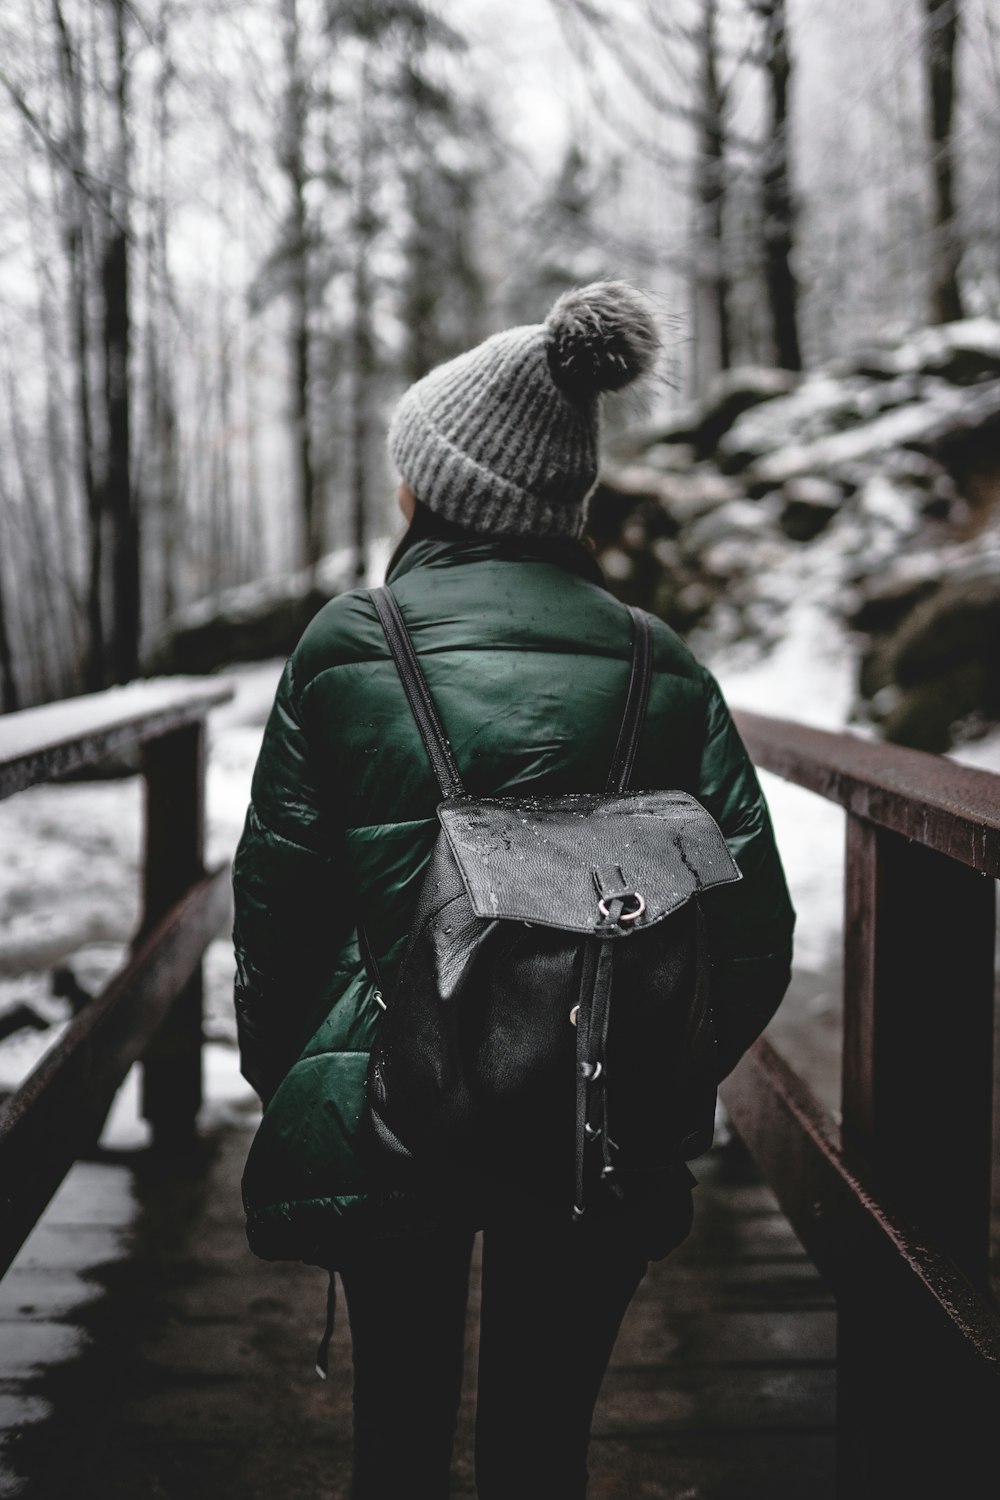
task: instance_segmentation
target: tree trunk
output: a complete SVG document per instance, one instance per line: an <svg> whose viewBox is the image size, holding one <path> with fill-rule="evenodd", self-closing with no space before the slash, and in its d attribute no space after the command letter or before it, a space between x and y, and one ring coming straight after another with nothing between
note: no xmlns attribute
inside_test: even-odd
<svg viewBox="0 0 1000 1500"><path fill-rule="evenodd" d="M44 494L48 543L47 566L58 584L54 598L55 614L50 623L58 641L56 668L57 691L64 697L80 690L81 641L80 636L80 599L77 588L76 567L79 554L64 417L66 402L63 384L62 349L57 317L57 299L51 258L43 248L46 243L43 227L38 222L34 196L29 187L26 193L27 217L35 259L34 276L38 294L37 324L41 342L44 377L45 450L49 479L48 493L39 480L39 500ZM53 169L53 196L58 201L61 185ZM49 152L49 168L56 166Z"/></svg>
<svg viewBox="0 0 1000 1500"><path fill-rule="evenodd" d="M177 601L178 541L181 530L178 501L176 406L171 368L169 332L174 308L169 252L167 159L171 127L169 87L173 74L169 25L170 0L160 0L154 37L158 68L154 99L155 175L146 258L144 381L146 404L140 475L145 513L155 529L155 558L158 590L156 611L150 623L159 624L174 613Z"/></svg>
<svg viewBox="0 0 1000 1500"><path fill-rule="evenodd" d="M932 321L941 323L960 319L964 316L958 276L962 248L956 215L952 126L956 95L955 60L961 0L924 0L926 20L925 35L925 54L930 112L930 120L933 214L930 288Z"/></svg>
<svg viewBox="0 0 1000 1500"><path fill-rule="evenodd" d="M726 269L724 239L725 176L725 133L722 96L719 88L717 58L717 0L704 0L700 35L701 69L700 141L696 158L696 228L694 254L695 325L697 330L695 389L700 394L713 374L730 367L732 355L728 304L729 280Z"/></svg>
<svg viewBox="0 0 1000 1500"><path fill-rule="evenodd" d="M366 51L359 80L356 199L354 217L352 290L353 294L353 313L351 337L351 491L353 526L354 578L359 585L365 581L367 564L367 524L368 520L367 467L369 444L371 386L373 371L372 299L369 261L375 229L371 197L369 128L367 114L368 60Z"/></svg>
<svg viewBox="0 0 1000 1500"><path fill-rule="evenodd" d="M248 580L258 577L264 570L266 551L266 522L261 490L257 398L258 386L251 374L255 361L253 344L248 340L241 359L242 379L242 405L244 440L244 460L246 473L245 534L243 554L243 577Z"/></svg>
<svg viewBox="0 0 1000 1500"><path fill-rule="evenodd" d="M437 298L440 287L436 280L431 235L441 233L440 227L429 225L425 186L426 165L422 163L405 175L404 188L408 226L405 245L406 266L401 309L405 331L404 376L408 383L414 383L429 371L434 363Z"/></svg>
<svg viewBox="0 0 1000 1500"><path fill-rule="evenodd" d="M78 50L67 23L59 0L51 0L57 33L60 71L66 99L68 172L67 217L64 232L69 274L70 303L69 312L74 369L78 459L87 523L87 571L86 592L87 652L85 668L85 683L92 692L104 686L106 678L106 653L103 601L103 532L105 513L104 496L96 477L95 442L90 372L91 340L88 295L89 246L88 202L85 188L86 132Z"/></svg>
<svg viewBox="0 0 1000 1500"><path fill-rule="evenodd" d="M231 573L235 551L235 533L230 446L232 423L231 370L230 342L225 329L225 308L221 288L217 294L218 315L216 337L218 355L217 430L213 444L214 460L212 467L211 526L212 592L220 593L235 580Z"/></svg>
<svg viewBox="0 0 1000 1500"><path fill-rule="evenodd" d="M783 368L794 371L802 370L802 363L798 327L798 288L791 265L794 242L794 204L790 181L788 101L791 62L788 46L785 0L767 0L758 7L765 20L765 62L769 83L770 107L769 137L765 151L762 191L765 272L777 362Z"/></svg>
<svg viewBox="0 0 1000 1500"><path fill-rule="evenodd" d="M35 674L30 689L37 701L46 702L62 696L60 678L62 644L52 547L45 509L28 461L30 446L22 420L15 374L10 363L6 371L7 401L11 426L11 449L18 476L22 501L19 545L14 552L24 636L30 640L35 655ZM0 498L13 516L13 501L5 491Z"/></svg>
<svg viewBox="0 0 1000 1500"><path fill-rule="evenodd" d="M106 499L112 530L111 584L112 612L109 663L111 680L121 684L138 675L141 599L138 509L131 484L129 361L130 341L128 195L129 177L128 120L128 66L125 29L126 0L112 0L116 67L115 90L117 138L112 184L107 196L107 227L102 259L105 365L105 398L107 429Z"/></svg>
<svg viewBox="0 0 1000 1500"><path fill-rule="evenodd" d="M20 693L14 666L13 655L7 622L8 618L3 566L3 559L10 556L8 539L0 532L0 712L7 713L19 709L21 705Z"/></svg>
<svg viewBox="0 0 1000 1500"><path fill-rule="evenodd" d="M304 565L313 572L323 550L312 439L310 384L311 363L309 229L305 192L307 180L305 156L305 140L309 109L306 83L302 71L297 0L284 0L286 87L285 133L282 162L291 189L290 220L291 313L291 346L293 381L292 409L302 533Z"/></svg>

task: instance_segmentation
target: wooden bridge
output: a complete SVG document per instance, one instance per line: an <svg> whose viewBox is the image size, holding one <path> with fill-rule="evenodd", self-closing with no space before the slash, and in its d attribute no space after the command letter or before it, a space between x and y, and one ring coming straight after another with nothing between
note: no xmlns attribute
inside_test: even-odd
<svg viewBox="0 0 1000 1500"><path fill-rule="evenodd" d="M1000 778L917 753L744 714L739 724L756 762L845 807L847 820L842 1108L837 1119L765 1039L744 1060L722 1090L739 1139L699 1162L698 1216L690 1241L646 1278L623 1329L594 1424L591 1495L608 1500L637 1496L692 1500L870 1500L900 1493L993 1496L997 1487L993 1436L1000 1403L1000 1317L990 1284L995 882L1000 873ZM349 1470L349 1344L341 1324L329 1387L314 1381L309 1360L322 1300L322 1277L305 1267L254 1263L244 1245L237 1183L253 1121L233 1122L192 1150L200 1100L201 953L227 919L227 871L203 871L204 720L225 687L151 684L0 718L0 797L114 754L140 751L147 790L143 921L124 971L77 1016L0 1115L0 1424L7 1439L0 1495L110 1497L346 1496ZM141 1205L124 1250L92 1271L101 1294L88 1308L84 1348L42 1372L22 1351L58 1323L65 1278L115 1211L98 1189L91 1153L117 1086L139 1058L155 1147L130 1173ZM471 1359L455 1466L455 1497L471 1497Z"/></svg>

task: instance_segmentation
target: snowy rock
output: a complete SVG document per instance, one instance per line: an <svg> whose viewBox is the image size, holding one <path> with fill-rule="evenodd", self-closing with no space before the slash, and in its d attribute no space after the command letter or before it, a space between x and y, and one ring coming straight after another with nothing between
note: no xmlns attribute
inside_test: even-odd
<svg viewBox="0 0 1000 1500"><path fill-rule="evenodd" d="M982 379L1000 375L1000 321L984 317L965 320L919 330L895 346L874 346L830 362L826 367L829 372L840 377L859 375L876 380L890 381L906 375L933 375L957 385L973 384Z"/></svg>
<svg viewBox="0 0 1000 1500"><path fill-rule="evenodd" d="M632 469L613 472L604 477L589 501L587 530L600 554L607 547L622 545L628 550L643 547L660 538L676 536L678 528L660 476L652 471Z"/></svg>
<svg viewBox="0 0 1000 1500"><path fill-rule="evenodd" d="M608 535L638 508L650 519L657 508L670 518L671 534L675 534L678 527L719 506L745 497L745 488L738 481L723 475L711 463L700 463L684 470L663 472L648 466L631 465L623 468L609 468L603 472L601 483L591 499L588 514L588 530L596 539ZM665 534L665 522L653 526L654 533Z"/></svg>
<svg viewBox="0 0 1000 1500"><path fill-rule="evenodd" d="M1000 504L1000 380L993 380L967 393L959 410L939 413L910 443L915 450L936 460L944 467L972 515L987 515Z"/></svg>
<svg viewBox="0 0 1000 1500"><path fill-rule="evenodd" d="M1000 720L995 648L983 642L1000 639L1000 619L985 602L1000 572L1000 322L980 319L919 332L896 346L880 347L797 378L742 371L722 378L698 406L680 414L670 430L648 431L649 446L631 448L629 465L609 473L604 498L595 497L597 552L621 597L652 609L685 634L714 669L722 663L756 688L805 659L802 640L838 680L838 714L907 742L942 749L966 726ZM955 655L938 664L931 646L959 639ZM797 716L802 684L795 682L788 711Z"/></svg>
<svg viewBox="0 0 1000 1500"><path fill-rule="evenodd" d="M693 445L686 443L674 443L656 440L644 453L644 458L656 467L659 473L685 473L696 463L696 454Z"/></svg>
<svg viewBox="0 0 1000 1500"><path fill-rule="evenodd" d="M735 499L715 508L703 515L685 530L682 549L687 556L698 556L719 542L734 542L742 544L749 538L755 538L771 529L771 521L766 507L744 499Z"/></svg>
<svg viewBox="0 0 1000 1500"><path fill-rule="evenodd" d="M287 657L311 619L325 602L354 585L354 549L341 548L322 557L312 575L308 569L287 573L229 589L184 608L169 621L148 650L143 669L152 673L211 672L235 663L247 663ZM374 537L368 550L366 580L370 585L381 581L392 543L387 536Z"/></svg>
<svg viewBox="0 0 1000 1500"><path fill-rule="evenodd" d="M718 460L721 468L728 473L740 472L760 460L788 448L800 449L832 434L852 431L884 409L886 398L885 386L859 377L836 379L823 370L807 376L789 395L762 404L742 415L718 445Z"/></svg>
<svg viewBox="0 0 1000 1500"><path fill-rule="evenodd" d="M747 366L723 372L712 381L700 406L699 420L693 428L690 439L699 458L705 458L714 453L723 437L745 412L762 404L787 395L796 388L800 377L791 372L775 368Z"/></svg>
<svg viewBox="0 0 1000 1500"><path fill-rule="evenodd" d="M330 596L318 591L311 591L301 596L293 596L261 602L253 608L234 608L223 601L217 611L193 622L181 615L168 622L151 649L146 663L147 669L160 673L207 673L235 662L264 660L289 654L310 621Z"/></svg>
<svg viewBox="0 0 1000 1500"><path fill-rule="evenodd" d="M879 472L872 475L859 489L857 503L859 514L880 529L901 537L910 535L918 528L919 520L917 500L911 487L900 484L884 473Z"/></svg>
<svg viewBox="0 0 1000 1500"><path fill-rule="evenodd" d="M692 467L688 474L671 474L666 476L663 488L664 502L679 525L685 525L721 506L746 499L746 488L739 481L723 474L712 464L703 463Z"/></svg>
<svg viewBox="0 0 1000 1500"><path fill-rule="evenodd" d="M320 560L314 580L303 570L235 587L185 608L168 621L148 651L146 670L165 673L206 673L236 662L260 661L290 654L304 629L323 604L350 585L349 560L343 551Z"/></svg>
<svg viewBox="0 0 1000 1500"><path fill-rule="evenodd" d="M722 438L745 412L762 404L786 396L797 387L801 377L793 372L764 366L742 366L719 374L711 381L703 399L678 410L668 424L660 426L649 434L648 450L667 465L673 463L671 450L681 447L689 448L694 461L706 459L714 454Z"/></svg>
<svg viewBox="0 0 1000 1500"><path fill-rule="evenodd" d="M779 522L782 531L791 541L810 542L828 525L843 503L844 491L842 485L815 475L804 475L786 482L782 489L783 499Z"/></svg>
<svg viewBox="0 0 1000 1500"><path fill-rule="evenodd" d="M848 622L854 629L872 634L885 634L895 629L916 605L935 592L939 584L939 570L929 574L900 574L872 580L860 593L858 600L847 616Z"/></svg>
<svg viewBox="0 0 1000 1500"><path fill-rule="evenodd" d="M901 373L912 371L936 375L954 384L970 385L984 378L1000 376L1000 322L986 317L963 320L923 329L904 342L894 354L895 367Z"/></svg>
<svg viewBox="0 0 1000 1500"><path fill-rule="evenodd" d="M968 398L964 391L943 389L932 397L895 408L870 421L865 421L808 441L791 441L753 459L752 477L755 484L778 484L800 475L836 471L839 466L873 459L897 447L916 442L934 421L957 417Z"/></svg>
<svg viewBox="0 0 1000 1500"><path fill-rule="evenodd" d="M696 460L708 457L715 451L721 438L744 412L760 404L788 394L795 389L801 377L793 372L766 366L747 365L720 372L709 384L704 396L698 401L679 408L669 421L648 434L647 446L668 448L680 445L690 446Z"/></svg>
<svg viewBox="0 0 1000 1500"><path fill-rule="evenodd" d="M678 446L690 446L693 452L695 435L700 419L700 408L698 404L687 404L677 408L666 422L659 423L656 427L645 433L645 446L647 451L662 447L668 449Z"/></svg>

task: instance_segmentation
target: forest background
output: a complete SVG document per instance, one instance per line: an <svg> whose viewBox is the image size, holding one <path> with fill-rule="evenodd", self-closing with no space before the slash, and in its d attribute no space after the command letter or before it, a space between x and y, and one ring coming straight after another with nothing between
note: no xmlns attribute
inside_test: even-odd
<svg viewBox="0 0 1000 1500"><path fill-rule="evenodd" d="M0 690L5 710L127 680L143 671L184 609L255 580L291 575L303 593L333 569L340 587L367 574L374 543L395 528L383 437L390 405L409 381L502 325L540 320L559 290L603 275L626 276L650 290L660 310L669 346L653 388L611 415L611 431L664 424L711 391L721 372L751 366L806 372L875 340L899 340L922 326L1000 315L1000 0L440 0L7 0L0 15Z"/></svg>

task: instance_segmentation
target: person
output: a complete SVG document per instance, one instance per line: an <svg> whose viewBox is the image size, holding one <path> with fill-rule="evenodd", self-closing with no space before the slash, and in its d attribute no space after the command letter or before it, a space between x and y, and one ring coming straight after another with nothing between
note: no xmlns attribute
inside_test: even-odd
<svg viewBox="0 0 1000 1500"><path fill-rule="evenodd" d="M361 1140L367 1062L380 1015L375 979L390 994L435 833L439 792L368 593L356 589L332 599L310 624L283 671L254 774L252 800L234 864L237 1013L242 1070L265 1104L242 1181L249 1242L256 1254L337 1268L345 1292L354 1349L353 1500L446 1498L458 1404L474 1223L382 1178ZM648 300L626 282L601 282L563 294L543 323L505 330L431 372L403 394L388 432L408 528L387 571L470 795L602 790L617 733L631 658L631 617L606 588L592 552L581 542L588 499L597 482L602 393L627 386L651 367L659 340ZM480 1500L580 1500L587 1488L587 1449L593 1409L621 1321L651 1257L683 1241L692 1223L692 1175L685 1169L658 1210L655 1251L639 1223L523 1219L513 1210L484 1230L476 1432L476 1481ZM689 790L717 820L744 878L702 896L709 935L719 1077L726 1075L772 1016L788 984L794 917L764 798L717 682L669 627L655 620L653 676L632 786Z"/></svg>

